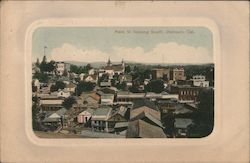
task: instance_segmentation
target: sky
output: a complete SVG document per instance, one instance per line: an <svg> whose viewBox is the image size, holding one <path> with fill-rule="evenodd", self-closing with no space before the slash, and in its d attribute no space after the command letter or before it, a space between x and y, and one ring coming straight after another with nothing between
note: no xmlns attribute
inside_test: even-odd
<svg viewBox="0 0 250 163"><path fill-rule="evenodd" d="M213 39L211 31L204 27L155 27L150 27L40 27L35 30L32 37L32 60L35 61L38 57L40 61L44 54L44 48L46 45L45 53L48 60L63 61L71 61L86 62L90 63L95 62L106 62L110 57L111 61L117 62L122 60L143 63L159 63L170 64L179 63L188 64L213 63Z"/></svg>

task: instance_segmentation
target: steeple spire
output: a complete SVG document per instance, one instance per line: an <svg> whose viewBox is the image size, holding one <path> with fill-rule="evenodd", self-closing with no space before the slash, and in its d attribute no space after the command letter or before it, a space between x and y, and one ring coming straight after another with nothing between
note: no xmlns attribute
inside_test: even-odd
<svg viewBox="0 0 250 163"><path fill-rule="evenodd" d="M111 64L110 56L107 63L107 66L112 66L112 62Z"/></svg>

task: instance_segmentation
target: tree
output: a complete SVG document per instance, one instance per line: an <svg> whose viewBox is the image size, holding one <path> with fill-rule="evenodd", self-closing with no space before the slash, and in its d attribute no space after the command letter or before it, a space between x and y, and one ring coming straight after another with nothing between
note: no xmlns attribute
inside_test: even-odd
<svg viewBox="0 0 250 163"><path fill-rule="evenodd" d="M75 65L70 65L70 72L77 73L78 73L78 67Z"/></svg>
<svg viewBox="0 0 250 163"><path fill-rule="evenodd" d="M191 137L204 137L208 135L212 132L214 125L214 91L211 89L207 90L203 90L199 93L198 98L199 103L198 105L198 109L196 113L194 113L194 120L196 125L191 128L188 134L190 138Z"/></svg>
<svg viewBox="0 0 250 163"><path fill-rule="evenodd" d="M148 85L145 86L145 90L146 92L150 92L161 93L164 89L164 82L161 80L153 80L149 82Z"/></svg>
<svg viewBox="0 0 250 163"><path fill-rule="evenodd" d="M131 72L131 68L128 64L125 68L125 73L130 73Z"/></svg>
<svg viewBox="0 0 250 163"><path fill-rule="evenodd" d="M133 85L133 86L129 88L129 91L133 93L139 93L140 92L138 88L139 87L137 87Z"/></svg>
<svg viewBox="0 0 250 163"><path fill-rule="evenodd" d="M55 61L51 60L50 62L46 64L46 71L49 72L53 72L55 69Z"/></svg>
<svg viewBox="0 0 250 163"><path fill-rule="evenodd" d="M42 73L38 72L36 72L33 77L34 78L38 79L39 81L43 83L47 83L49 78L47 74Z"/></svg>
<svg viewBox="0 0 250 163"><path fill-rule="evenodd" d="M95 86L95 83L90 82L80 81L77 86L76 89L76 93L78 96L81 95L82 92L88 92L93 90Z"/></svg>
<svg viewBox="0 0 250 163"><path fill-rule="evenodd" d="M90 69L94 68L90 65L92 64L88 64L85 66L86 72L87 73Z"/></svg>
<svg viewBox="0 0 250 163"><path fill-rule="evenodd" d="M71 96L67 98L63 101L62 106L66 108L66 109L70 109L73 105L74 103L75 105L76 101L74 97Z"/></svg>
<svg viewBox="0 0 250 163"><path fill-rule="evenodd" d="M65 83L64 83L61 81L57 81L54 86L53 84L50 89L51 92L58 91L60 88L61 90L65 88Z"/></svg>

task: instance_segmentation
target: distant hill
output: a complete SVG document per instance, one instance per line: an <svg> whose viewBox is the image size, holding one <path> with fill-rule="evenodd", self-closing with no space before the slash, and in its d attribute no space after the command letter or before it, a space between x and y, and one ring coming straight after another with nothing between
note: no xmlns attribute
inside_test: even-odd
<svg viewBox="0 0 250 163"><path fill-rule="evenodd" d="M135 66L137 66L141 67L139 66L156 67L173 67L186 66L184 67L189 66L212 66L215 64L211 63L207 63L201 64L203 63L194 64L196 63L191 64L177 63L172 64L164 63L165 64L159 63L141 63L134 61L125 61L126 65ZM86 66L89 62L73 61L65 61L65 63L66 63L78 66ZM105 62L91 62L93 63L89 63L91 64L91 66L95 68L99 68L107 65L107 63ZM122 62L111 62L114 64L119 64ZM31 64L35 64L35 62L34 62Z"/></svg>

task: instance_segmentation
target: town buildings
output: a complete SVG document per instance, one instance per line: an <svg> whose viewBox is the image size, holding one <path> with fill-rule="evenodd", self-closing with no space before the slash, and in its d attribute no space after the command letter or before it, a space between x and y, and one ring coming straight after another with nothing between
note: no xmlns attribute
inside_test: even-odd
<svg viewBox="0 0 250 163"><path fill-rule="evenodd" d="M49 81L44 83L33 77L32 86L38 88L33 90L33 104L39 111L37 115L40 124L49 131L56 132L63 130L71 133L82 134L87 134L83 136L98 137L97 135L101 135L109 137L144 138L188 137L188 133L195 122L192 115L196 114L199 109L199 94L205 90L212 89L207 80L205 75L193 75L187 78L184 68L175 67L159 68L152 66L146 67L148 75L143 74L143 68L125 70L126 65L123 59L120 64L113 64L109 58L107 65L96 68L92 68L83 73L77 73L69 72L65 74L67 63L61 62L56 62L55 73L49 74ZM153 88L149 91L145 89L150 82L161 80L163 84L161 91L156 93ZM85 83L93 83L93 90L78 92L80 82ZM51 91L51 87L59 81L65 84L65 88ZM66 109L63 104L69 97L75 100L71 107Z"/></svg>

